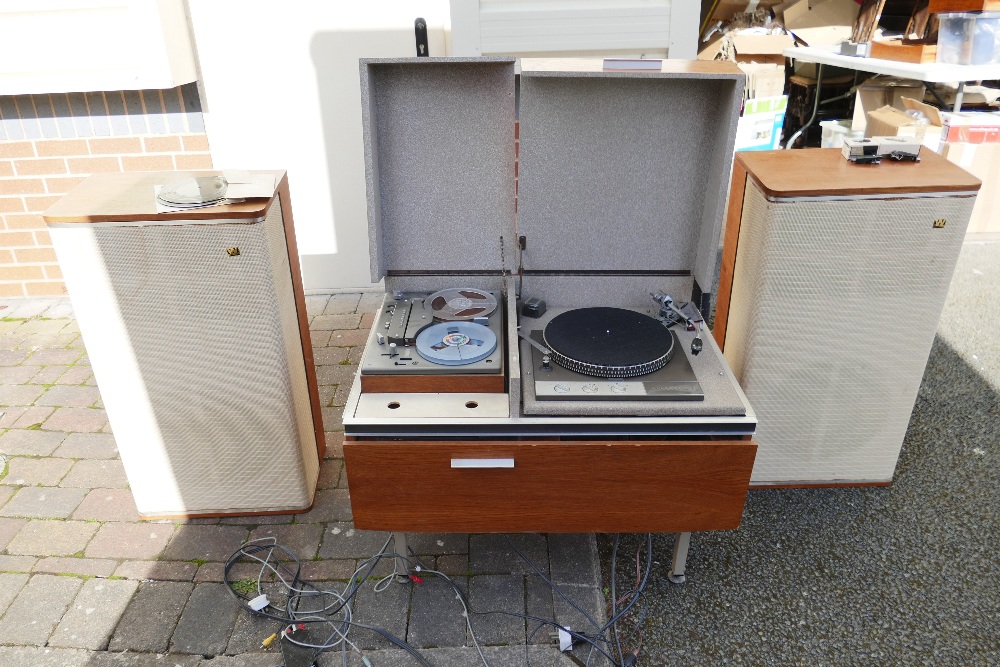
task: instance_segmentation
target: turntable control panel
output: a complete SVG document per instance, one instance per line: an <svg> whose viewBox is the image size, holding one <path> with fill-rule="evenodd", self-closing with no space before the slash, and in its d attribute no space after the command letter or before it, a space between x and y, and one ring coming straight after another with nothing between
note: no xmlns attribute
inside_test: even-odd
<svg viewBox="0 0 1000 667"><path fill-rule="evenodd" d="M503 373L503 322L500 296L496 293L467 288L453 288L432 292L398 292L386 295L373 327L374 335L365 350L360 369L361 375L451 375Z"/></svg>

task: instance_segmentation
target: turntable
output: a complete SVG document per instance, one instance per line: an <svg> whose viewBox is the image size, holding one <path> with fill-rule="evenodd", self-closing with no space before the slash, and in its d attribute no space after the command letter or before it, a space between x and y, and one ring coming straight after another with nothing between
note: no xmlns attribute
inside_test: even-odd
<svg viewBox="0 0 1000 667"><path fill-rule="evenodd" d="M738 527L756 448L750 438L757 420L701 318L714 275L744 76L732 64L665 61L661 72L604 72L599 61L521 61L518 182L515 207L515 79L514 58L363 59L360 72L373 283L384 279L386 291L344 410L344 453L355 526L371 530L466 532L675 532ZM545 301L546 309L519 308L530 296Z"/></svg>

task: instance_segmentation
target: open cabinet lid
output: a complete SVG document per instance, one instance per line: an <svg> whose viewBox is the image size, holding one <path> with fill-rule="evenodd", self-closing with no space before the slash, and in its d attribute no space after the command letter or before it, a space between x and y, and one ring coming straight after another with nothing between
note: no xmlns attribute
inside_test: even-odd
<svg viewBox="0 0 1000 667"><path fill-rule="evenodd" d="M426 58L362 59L360 64L363 128L372 277L373 283L388 275L430 275L501 273L504 267L501 237L513 235L515 208L515 87L514 58Z"/></svg>
<svg viewBox="0 0 1000 667"><path fill-rule="evenodd" d="M603 275L629 273L659 275L693 276L706 292L712 288L745 76L733 63L664 60L660 70L604 71L601 60L524 59L520 84L520 125L518 234L525 236L524 270Z"/></svg>

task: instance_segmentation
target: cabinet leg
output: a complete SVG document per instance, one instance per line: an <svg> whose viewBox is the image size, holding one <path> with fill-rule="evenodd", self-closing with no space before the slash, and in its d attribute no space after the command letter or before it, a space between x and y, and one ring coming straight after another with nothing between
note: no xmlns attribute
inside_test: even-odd
<svg viewBox="0 0 1000 667"><path fill-rule="evenodd" d="M691 532L675 533L675 538L672 563L668 579L673 583L680 584L685 582L685 574L686 562L691 536Z"/></svg>
<svg viewBox="0 0 1000 667"><path fill-rule="evenodd" d="M395 555L395 569L398 577L407 578L410 573L410 569L408 559L408 552L407 541L405 532L393 532L393 548Z"/></svg>

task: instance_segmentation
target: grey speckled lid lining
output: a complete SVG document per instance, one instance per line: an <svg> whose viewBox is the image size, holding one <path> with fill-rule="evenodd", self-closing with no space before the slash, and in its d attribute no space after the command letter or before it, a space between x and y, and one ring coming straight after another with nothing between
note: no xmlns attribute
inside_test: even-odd
<svg viewBox="0 0 1000 667"><path fill-rule="evenodd" d="M449 272L454 270L502 272L501 237L512 235L515 215L514 164L515 80L513 58L399 58L361 60L362 107L372 278L376 282L389 271Z"/></svg>
<svg viewBox="0 0 1000 667"><path fill-rule="evenodd" d="M518 233L526 236L525 269L575 271L612 270L659 271L690 271L704 288L711 288L718 240L723 220L742 90L741 74L710 75L625 73L523 72L521 81Z"/></svg>

